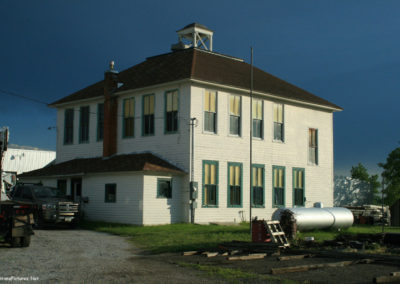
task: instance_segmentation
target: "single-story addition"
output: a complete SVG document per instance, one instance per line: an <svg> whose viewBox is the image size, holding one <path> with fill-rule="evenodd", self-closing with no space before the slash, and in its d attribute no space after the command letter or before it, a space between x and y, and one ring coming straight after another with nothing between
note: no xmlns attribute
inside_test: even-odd
<svg viewBox="0 0 400 284"><path fill-rule="evenodd" d="M151 57L138 64L120 72L114 69L114 62L104 74L104 79L57 101L49 105L57 109L57 157L54 165L19 176L22 181L38 181L61 188L74 198L89 196L89 203L85 205L86 215L91 219L142 225L181 222L207 223L212 222L237 222L250 220L250 205L253 217L269 220L276 208L301 206L310 207L316 202L323 202L325 206L333 206L333 113L342 110L339 106L280 79L235 57L214 52L212 42L213 31L195 22L178 31L179 43L172 46L172 52ZM254 80L252 85L250 78L252 71Z"/></svg>
<svg viewBox="0 0 400 284"><path fill-rule="evenodd" d="M71 195L72 200L79 201L79 197L88 197L88 203L83 204L86 216L90 219L133 224L153 224L182 222L182 215L189 211L182 208L182 195L180 190L182 186L182 178L186 173L177 167L151 153L143 153L139 154L129 154L115 155L106 159L100 157L75 159L49 166L29 173L29 178L24 178L26 174L19 177L26 182L38 182L38 177L43 184L56 187ZM68 182L72 186L69 192L67 188ZM83 194L81 189L85 189Z"/></svg>

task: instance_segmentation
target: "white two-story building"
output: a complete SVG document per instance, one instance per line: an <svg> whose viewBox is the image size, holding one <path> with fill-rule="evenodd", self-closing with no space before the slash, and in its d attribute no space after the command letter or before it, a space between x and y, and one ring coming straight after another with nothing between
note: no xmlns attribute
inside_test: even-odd
<svg viewBox="0 0 400 284"><path fill-rule="evenodd" d="M84 206L89 219L143 225L182 222L238 222L250 219L250 201L252 205L252 216L268 220L277 207L311 206L316 202L322 202L327 206L333 206L333 112L340 111L340 107L254 67L251 85L251 65L238 58L212 52L212 31L199 24L190 24L178 32L180 42L173 46L173 52L148 58L141 63L119 73L111 65L103 80L50 104L58 110L57 160L55 164L42 169L23 174L20 178L26 181L41 181L45 184L57 186L73 197L88 196L90 201ZM197 190L197 194L190 195L190 181Z"/></svg>

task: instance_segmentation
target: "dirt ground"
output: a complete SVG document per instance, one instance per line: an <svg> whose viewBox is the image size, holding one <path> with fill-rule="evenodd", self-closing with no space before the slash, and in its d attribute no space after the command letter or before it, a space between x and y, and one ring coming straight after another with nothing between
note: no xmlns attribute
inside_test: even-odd
<svg viewBox="0 0 400 284"><path fill-rule="evenodd" d="M372 283L374 277L387 275L391 272L400 271L400 263L392 263L391 265L373 264L358 264L342 267L323 268L302 272L295 272L276 275L271 275L284 279L288 279L300 282L313 283ZM324 258L318 257L307 258L299 260L279 261L276 256L268 256L263 259L240 261L229 261L226 256L219 256L210 258L200 255L192 256L178 256L168 258L170 262L181 262L183 261L196 264L216 266L227 268L239 269L243 271L251 272L262 275L269 275L272 268L297 266L302 265L339 262L347 259ZM259 282L253 280L252 283Z"/></svg>
<svg viewBox="0 0 400 284"><path fill-rule="evenodd" d="M211 283L226 283L225 281L211 278L204 272L181 267L158 256L145 256L125 238L97 232L82 230L70 230L50 229L48 230L35 230L35 234L32 238L30 247L24 248L11 248L7 245L0 243L0 283L25 283L29 282L42 283Z"/></svg>
<svg viewBox="0 0 400 284"><path fill-rule="evenodd" d="M200 255L186 256L176 253L157 255L149 255L139 250L126 238L97 232L82 230L48 229L46 230L36 230L31 242L31 246L27 248L11 248L7 245L0 244L0 283L10 283L10 279L15 283L25 283L29 281L37 283L195 283L281 283L277 280L266 281L264 276L270 276L271 268L337 262L345 259L324 258L316 257L298 260L278 261L276 256L268 256L260 260L231 261L225 256L219 256L210 258ZM343 267L327 268L312 270L305 272L289 273L271 276L305 283L372 283L373 277L387 275L391 272L400 271L400 262L387 265L372 263L374 264L359 264ZM210 267L230 268L253 273L262 276L254 279L224 280L217 276L210 276L205 272L181 266L183 263L206 265Z"/></svg>

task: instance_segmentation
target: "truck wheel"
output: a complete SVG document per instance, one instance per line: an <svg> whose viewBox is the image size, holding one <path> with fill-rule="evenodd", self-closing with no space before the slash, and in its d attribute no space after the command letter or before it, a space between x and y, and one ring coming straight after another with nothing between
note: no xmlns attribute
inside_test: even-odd
<svg viewBox="0 0 400 284"><path fill-rule="evenodd" d="M19 247L21 244L21 238L19 237L13 237L11 241L11 246L14 247Z"/></svg>
<svg viewBox="0 0 400 284"><path fill-rule="evenodd" d="M31 239L31 236L24 236L26 237L22 237L21 240L21 246L24 247L29 247Z"/></svg>

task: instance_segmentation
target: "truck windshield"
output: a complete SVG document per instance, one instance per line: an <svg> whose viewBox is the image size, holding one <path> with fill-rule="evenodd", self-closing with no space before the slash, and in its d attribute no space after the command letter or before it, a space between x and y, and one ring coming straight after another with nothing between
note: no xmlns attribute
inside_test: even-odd
<svg viewBox="0 0 400 284"><path fill-rule="evenodd" d="M57 188L45 187L35 187L33 188L35 196L38 198L46 198L57 197L59 196L59 192L58 192Z"/></svg>

